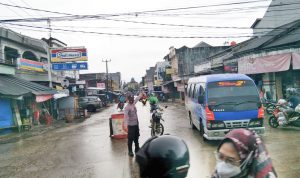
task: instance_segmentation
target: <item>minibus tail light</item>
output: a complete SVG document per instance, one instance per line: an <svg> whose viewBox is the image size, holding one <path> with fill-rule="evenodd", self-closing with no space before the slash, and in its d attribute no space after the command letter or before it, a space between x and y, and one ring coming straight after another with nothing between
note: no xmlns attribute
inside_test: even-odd
<svg viewBox="0 0 300 178"><path fill-rule="evenodd" d="M208 106L209 105L206 105L205 110L206 114L206 118L207 122L212 120L216 120L215 119L213 111L210 110Z"/></svg>

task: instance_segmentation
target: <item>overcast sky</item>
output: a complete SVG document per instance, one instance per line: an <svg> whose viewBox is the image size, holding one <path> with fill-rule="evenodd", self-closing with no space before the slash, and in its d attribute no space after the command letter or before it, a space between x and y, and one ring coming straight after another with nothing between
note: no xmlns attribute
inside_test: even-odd
<svg viewBox="0 0 300 178"><path fill-rule="evenodd" d="M148 1L144 0L60 0L44 1L46 0L1 0L1 3L11 4L17 6L23 6L27 7L77 15L114 14L119 16L112 16L90 20L84 19L73 21L51 21L52 28L57 29L94 32L89 34L85 33L71 32L52 30L52 37L59 39L71 46L84 46L88 49L89 67L89 71L83 71L80 73L101 72L105 72L105 64L101 60L108 59L113 60L109 64L109 72L121 72L122 80L129 81L132 76L139 81L149 67L154 66L156 62L162 61L164 56L168 54L168 50L171 45L177 48L185 45L191 47L202 41L215 46L219 46L223 45L225 41L233 41L240 42L245 40L252 34L252 30L248 29L225 29L216 27L250 27L257 18L262 18L271 0L250 1L242 0L155 0ZM13 24L2 24L2 26L10 28L15 31L36 38L48 37L47 22L29 22L15 23ZM0 5L0 16L1 20L8 19L42 17L57 17L66 15L35 11ZM164 37L194 37L192 38L158 38L111 36L106 34L95 34L98 33L105 33L125 35L157 36ZM178 10L161 11L142 13L133 13L137 12L191 7L199 6L196 8L189 8ZM230 3L241 3L234 5L223 5ZM132 23L127 21L143 22L141 23ZM159 23L160 25L152 23Z"/></svg>

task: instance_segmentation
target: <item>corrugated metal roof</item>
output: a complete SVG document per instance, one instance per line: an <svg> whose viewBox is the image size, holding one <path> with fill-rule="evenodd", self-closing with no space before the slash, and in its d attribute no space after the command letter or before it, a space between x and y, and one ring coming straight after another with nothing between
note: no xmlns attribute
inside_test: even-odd
<svg viewBox="0 0 300 178"><path fill-rule="evenodd" d="M32 93L36 95L56 94L57 93L56 90L53 89L36 83L28 81L15 77L11 75L0 75L0 80L1 84L8 86L6 87L0 88L0 93L4 94L17 95L22 95L28 93Z"/></svg>
<svg viewBox="0 0 300 178"><path fill-rule="evenodd" d="M15 96L19 96L23 95L28 94L31 92L26 89L22 88L16 85L11 83L4 80L1 80L0 78L0 94L3 95Z"/></svg>
<svg viewBox="0 0 300 178"><path fill-rule="evenodd" d="M253 50L259 48L263 49L268 47L292 43L299 41L299 35L298 30L300 22L300 20L298 20L291 23L283 25L284 26L279 27L260 37L255 37L251 39L250 40L247 45L243 47L236 51L235 50L235 54L239 53L248 52L249 50ZM291 29L297 29L293 31L289 33L290 28Z"/></svg>
<svg viewBox="0 0 300 178"><path fill-rule="evenodd" d="M288 44L295 43L300 41L300 28L298 29L297 29L277 40L270 44L265 46L264 48L268 48L273 47L280 46Z"/></svg>

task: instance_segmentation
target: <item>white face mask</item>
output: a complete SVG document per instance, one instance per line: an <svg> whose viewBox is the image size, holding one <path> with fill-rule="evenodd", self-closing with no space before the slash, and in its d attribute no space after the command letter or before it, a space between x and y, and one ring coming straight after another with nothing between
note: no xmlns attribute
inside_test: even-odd
<svg viewBox="0 0 300 178"><path fill-rule="evenodd" d="M229 163L226 163L225 161L222 161L218 162L216 167L217 173L220 178L229 178L237 175L241 173L241 171L240 167L233 165Z"/></svg>

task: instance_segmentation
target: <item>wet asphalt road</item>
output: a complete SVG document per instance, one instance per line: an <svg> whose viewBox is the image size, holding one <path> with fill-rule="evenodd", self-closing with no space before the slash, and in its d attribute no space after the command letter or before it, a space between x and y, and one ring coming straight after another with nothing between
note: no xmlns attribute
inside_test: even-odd
<svg viewBox="0 0 300 178"><path fill-rule="evenodd" d="M72 177L121 178L138 177L138 170L134 158L127 157L127 139L122 139L116 140L109 137L108 119L112 113L116 113L115 105L92 115L92 117L81 123L73 123L69 124L65 127L47 132L40 135L21 140L14 143L0 144L0 177ZM169 108L165 109L163 117L165 120L164 124L166 133L178 136L185 140L189 148L191 167L189 171L188 177L193 178L204 178L209 177L214 168L215 163L214 152L219 142L203 142L199 135L199 132L190 128L186 113L183 105L168 103ZM264 139L279 177L295 178L300 177L300 129L291 128L271 129L268 126L266 132ZM144 107L138 102L138 112L140 120L140 140L141 146L150 136L149 119L150 115L148 106Z"/></svg>

